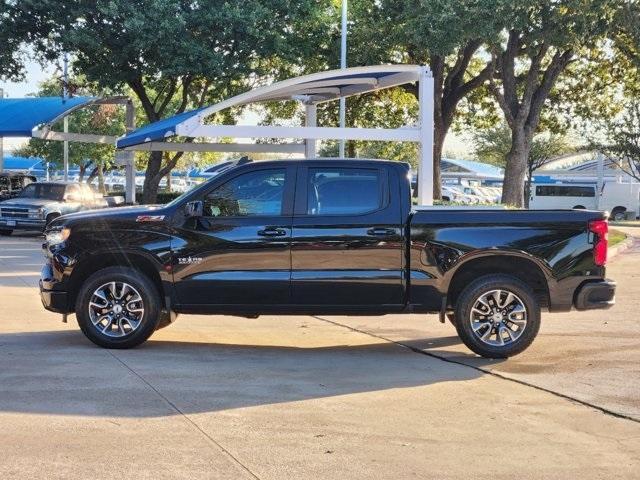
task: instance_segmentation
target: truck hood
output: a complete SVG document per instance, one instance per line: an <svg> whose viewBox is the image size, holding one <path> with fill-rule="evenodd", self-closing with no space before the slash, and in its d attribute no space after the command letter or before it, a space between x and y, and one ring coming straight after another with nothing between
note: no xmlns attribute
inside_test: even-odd
<svg viewBox="0 0 640 480"><path fill-rule="evenodd" d="M11 199L0 202L0 207L7 207L30 208L37 208L42 207L48 205L59 203L59 201L47 199L29 198L23 198L18 197Z"/></svg>
<svg viewBox="0 0 640 480"><path fill-rule="evenodd" d="M131 223L155 223L162 222L165 218L167 214L166 209L159 205L151 205L147 206L140 206L118 207L90 210L67 214L56 219L51 225L51 227L72 226L76 225L81 226L93 225L98 227L103 226L113 226Z"/></svg>

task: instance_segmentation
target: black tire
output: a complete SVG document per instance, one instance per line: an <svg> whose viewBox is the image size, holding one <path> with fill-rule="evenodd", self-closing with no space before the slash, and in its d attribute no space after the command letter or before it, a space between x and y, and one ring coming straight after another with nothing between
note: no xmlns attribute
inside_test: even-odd
<svg viewBox="0 0 640 480"><path fill-rule="evenodd" d="M621 221L625 220L625 218L626 208L622 207L616 207L612 210L611 215L611 219L615 221Z"/></svg>
<svg viewBox="0 0 640 480"><path fill-rule="evenodd" d="M534 293L530 287L518 279L508 275L496 274L481 277L470 284L463 290L457 300L455 308L456 327L458 334L465 345L474 352L485 358L507 358L519 354L529 347L537 335L540 327L540 308ZM471 323L471 311L477 301L485 294L494 290L501 290L512 293L522 302L526 312L526 323L520 335L513 340L509 340L503 345L491 345L483 340L473 331ZM498 330L488 321L487 328L494 328L497 337ZM508 323L497 323L496 325L506 326ZM509 332L501 331L502 340L504 340L502 333ZM481 332L488 332L484 328Z"/></svg>
<svg viewBox="0 0 640 480"><path fill-rule="evenodd" d="M108 267L93 274L85 281L80 290L76 302L76 317L80 328L87 338L97 345L106 348L120 349L133 348L145 342L155 331L160 317L160 296L154 284L143 274L133 269L124 267ZM136 329L121 337L113 337L103 333L91 320L89 312L89 303L95 291L102 285L113 281L127 283L135 289L141 297L144 310Z"/></svg>
<svg viewBox="0 0 640 480"><path fill-rule="evenodd" d="M574 209L578 209L582 210L586 209L585 206L581 205L577 205L572 208Z"/></svg>
<svg viewBox="0 0 640 480"><path fill-rule="evenodd" d="M45 227L49 225L52 221L61 216L57 213L52 213L48 215L47 214L45 221Z"/></svg>
<svg viewBox="0 0 640 480"><path fill-rule="evenodd" d="M10 236L13 232L13 230L7 229L0 229L0 236Z"/></svg>

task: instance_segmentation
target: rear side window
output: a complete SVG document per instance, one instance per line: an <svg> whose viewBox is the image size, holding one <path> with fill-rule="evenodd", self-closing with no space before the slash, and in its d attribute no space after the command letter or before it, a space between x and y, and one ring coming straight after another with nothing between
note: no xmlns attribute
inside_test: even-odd
<svg viewBox="0 0 640 480"><path fill-rule="evenodd" d="M379 169L351 168L310 168L308 172L307 199L307 215L345 215L362 214L380 209L382 205L381 175Z"/></svg>
<svg viewBox="0 0 640 480"><path fill-rule="evenodd" d="M571 197L595 197L595 188L587 186L564 186L549 185L545 186L536 186L536 196L548 196Z"/></svg>

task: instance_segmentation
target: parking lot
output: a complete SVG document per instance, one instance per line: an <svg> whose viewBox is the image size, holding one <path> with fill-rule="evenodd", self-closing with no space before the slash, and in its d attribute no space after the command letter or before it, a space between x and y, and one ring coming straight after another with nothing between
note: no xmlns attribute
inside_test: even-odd
<svg viewBox="0 0 640 480"><path fill-rule="evenodd" d="M508 361L489 361L473 356L458 340L451 325L440 325L436 316L324 317L265 317L255 318L183 316L140 348L124 351L103 350L87 342L71 316L67 325L42 308L36 287L42 260L39 237L26 235L0 238L0 478L254 478L267 479L332 478L559 478L638 478L640 448L640 228L625 229L638 238L632 247L611 260L607 275L618 282L617 306L608 311L544 315L540 335L528 351Z"/></svg>

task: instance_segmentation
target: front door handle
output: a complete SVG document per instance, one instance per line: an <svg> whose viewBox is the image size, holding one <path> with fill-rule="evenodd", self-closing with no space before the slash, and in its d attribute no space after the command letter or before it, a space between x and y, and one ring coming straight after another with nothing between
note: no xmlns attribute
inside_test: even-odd
<svg viewBox="0 0 640 480"><path fill-rule="evenodd" d="M270 227L272 228L266 228L257 232L258 236L273 237L278 237L285 236L287 233L285 229L278 228L274 228Z"/></svg>
<svg viewBox="0 0 640 480"><path fill-rule="evenodd" d="M374 227L376 228L372 228L367 231L368 235L377 236L388 236L393 235L396 233L396 229L390 228Z"/></svg>

